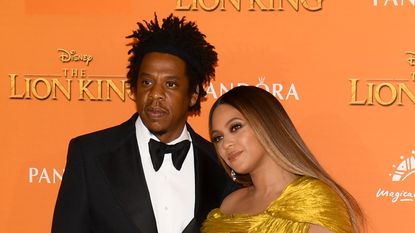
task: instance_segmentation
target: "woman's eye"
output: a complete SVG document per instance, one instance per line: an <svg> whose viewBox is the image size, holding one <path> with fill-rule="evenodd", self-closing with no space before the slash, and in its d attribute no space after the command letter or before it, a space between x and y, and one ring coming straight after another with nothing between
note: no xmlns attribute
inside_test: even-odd
<svg viewBox="0 0 415 233"><path fill-rule="evenodd" d="M212 143L217 143L224 137L220 136L216 136L212 138Z"/></svg>
<svg viewBox="0 0 415 233"><path fill-rule="evenodd" d="M232 125L231 126L230 131L233 132L234 132L240 129L242 126L240 123L236 123Z"/></svg>

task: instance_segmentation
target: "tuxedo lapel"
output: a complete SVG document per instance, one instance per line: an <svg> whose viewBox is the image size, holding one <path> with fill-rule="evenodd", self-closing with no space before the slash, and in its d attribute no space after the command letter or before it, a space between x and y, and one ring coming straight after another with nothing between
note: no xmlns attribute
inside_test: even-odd
<svg viewBox="0 0 415 233"><path fill-rule="evenodd" d="M200 232L200 226L204 219L205 219L205 215L206 211L209 211L208 204L209 200L209 196L207 196L205 190L204 191L205 175L206 171L204 166L202 166L203 162L203 158L208 155L203 154L203 151L199 149L197 143L192 136L194 152L195 170L195 205L194 218L189 223L184 230L183 233L193 233Z"/></svg>
<svg viewBox="0 0 415 233"><path fill-rule="evenodd" d="M233 183L219 164L217 160L216 153L212 144L194 132L190 125L187 125L188 130L192 138L192 142L194 151L195 171L195 211L194 218L188 225L183 233L189 233L200 232L200 227L210 211L215 208L219 208L220 205L225 196L239 187Z"/></svg>
<svg viewBox="0 0 415 233"><path fill-rule="evenodd" d="M206 167L202 164L207 161L202 161L209 155L205 155L202 151L197 149L197 145L196 148L194 155L195 153L195 179L196 183L195 188L196 195L195 200L195 219L199 222L203 221L202 216L204 213L209 211L208 207L210 202L209 197L205 189L206 185L206 176L207 174Z"/></svg>
<svg viewBox="0 0 415 233"><path fill-rule="evenodd" d="M218 191L223 191L223 190L220 184L224 182L219 179L216 181L217 174L221 174L221 171L217 172L219 167L216 163L215 158L216 154L212 145L204 139L195 133L191 127L187 125L190 134L192 138L194 152L195 170L195 209L194 218L188 225L183 233L200 232L200 227L210 210L214 208L219 207L220 203Z"/></svg>
<svg viewBox="0 0 415 233"><path fill-rule="evenodd" d="M121 207L131 219L142 233L157 233L156 223L151 203L151 201L142 166L136 138L135 127L134 125L136 117L132 117L127 124L125 132L125 141L104 156L100 157L99 162L109 183L110 187L113 191L114 195Z"/></svg>
<svg viewBox="0 0 415 233"><path fill-rule="evenodd" d="M137 114L127 122L117 127L116 132L118 140L107 142L111 145L106 153L101 155L97 161L102 170L116 201L127 216L137 227L139 233L157 233L157 227L144 172L142 166L136 136L135 122L137 118ZM218 166L214 149L210 143L195 133L191 127L187 125L192 141L194 153L195 179L195 203L194 218L188 225L183 232L186 233L193 233L200 232L200 227L210 210L219 206L223 198L223 192L227 184L226 177L222 168Z"/></svg>

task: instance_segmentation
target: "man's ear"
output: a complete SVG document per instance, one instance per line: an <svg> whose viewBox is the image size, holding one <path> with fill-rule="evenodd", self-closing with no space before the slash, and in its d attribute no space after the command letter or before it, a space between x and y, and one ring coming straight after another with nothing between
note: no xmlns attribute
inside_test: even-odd
<svg viewBox="0 0 415 233"><path fill-rule="evenodd" d="M198 99L199 95L199 86L196 86L195 90L191 95L190 104L189 102L189 107L193 107L196 103Z"/></svg>

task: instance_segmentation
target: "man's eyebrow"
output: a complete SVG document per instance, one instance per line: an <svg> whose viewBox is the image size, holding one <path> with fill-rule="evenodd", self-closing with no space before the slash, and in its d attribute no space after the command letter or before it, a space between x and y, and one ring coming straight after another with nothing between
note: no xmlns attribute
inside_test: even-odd
<svg viewBox="0 0 415 233"><path fill-rule="evenodd" d="M138 77L147 76L151 76L151 74L144 72L140 72L138 75Z"/></svg>

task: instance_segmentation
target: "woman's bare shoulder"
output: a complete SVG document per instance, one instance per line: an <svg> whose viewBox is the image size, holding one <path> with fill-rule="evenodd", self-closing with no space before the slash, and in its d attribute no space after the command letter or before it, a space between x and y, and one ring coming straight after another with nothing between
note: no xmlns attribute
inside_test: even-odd
<svg viewBox="0 0 415 233"><path fill-rule="evenodd" d="M247 193L248 189L249 188L242 188L233 192L226 197L225 198L222 203L220 207L221 212L227 214L235 213L235 210L237 210L237 206L240 205L241 201L242 200L243 200Z"/></svg>

